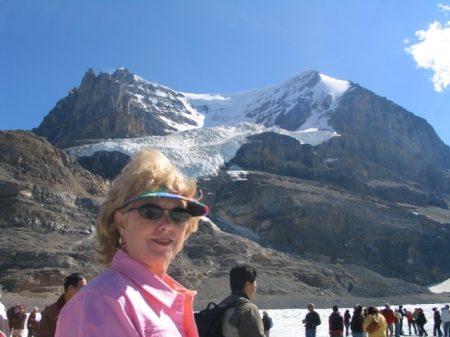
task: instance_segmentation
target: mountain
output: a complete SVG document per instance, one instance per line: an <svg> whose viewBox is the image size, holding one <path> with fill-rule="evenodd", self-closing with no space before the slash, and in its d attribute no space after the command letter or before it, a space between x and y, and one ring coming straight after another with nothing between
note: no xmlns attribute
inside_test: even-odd
<svg viewBox="0 0 450 337"><path fill-rule="evenodd" d="M210 215L186 244L184 251L174 262L170 273L184 284L199 290L199 300L218 299L227 292L227 272L232 264L241 261L251 261L261 272L261 301L293 306L296 301L314 298L346 298L396 296L433 296L422 286L450 278L450 268L445 257L450 255L450 148L442 142L427 122L392 102L352 82L335 80L308 68L280 84L236 94L196 94L180 92L146 81L121 67L112 74L87 72L78 88L72 89L66 98L61 99L33 132L37 135L16 131L0 133L0 183L5 186L0 203L6 206L0 216L3 249L0 261L0 283L10 292L49 292L73 269L83 270L90 278L100 271L92 261L92 224L106 188L136 150L150 146L163 152L185 172L198 178L204 201L211 209ZM41 153L56 153L50 157Z"/></svg>

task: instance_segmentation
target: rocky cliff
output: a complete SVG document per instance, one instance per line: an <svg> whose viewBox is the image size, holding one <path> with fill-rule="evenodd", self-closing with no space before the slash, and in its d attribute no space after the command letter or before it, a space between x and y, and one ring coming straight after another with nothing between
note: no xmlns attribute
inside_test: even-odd
<svg viewBox="0 0 450 337"><path fill-rule="evenodd" d="M145 81L121 68L111 75L88 70L80 86L59 102L33 133L20 131L0 132L0 247L0 283L8 292L38 294L54 292L68 273L78 270L93 278L101 269L93 262L94 220L109 183L129 160L128 153L100 151L86 157L75 157L58 148L95 142L104 139L156 135L164 151L164 135L222 122L231 124L240 118L268 126L277 125L289 130L315 126L331 135L327 141L306 144L282 132L264 132L251 135L216 175L201 178L198 185L204 192L203 200L211 209L211 214L189 240L169 271L181 283L199 290L199 303L218 299L228 292L227 272L235 262L250 261L261 271L261 299L281 307L292 307L300 299L432 295L422 286L450 278L450 266L447 262L450 250L450 148L441 141L427 122L389 101L351 82L338 81L340 92L328 92L330 80L313 71L307 71L275 87L240 95L200 98ZM191 141L199 134L182 133ZM183 152L178 143L177 155Z"/></svg>

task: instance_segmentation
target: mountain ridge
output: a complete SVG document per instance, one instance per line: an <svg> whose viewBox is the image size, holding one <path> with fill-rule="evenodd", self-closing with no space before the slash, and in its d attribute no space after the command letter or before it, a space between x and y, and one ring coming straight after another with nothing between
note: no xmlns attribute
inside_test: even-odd
<svg viewBox="0 0 450 337"><path fill-rule="evenodd" d="M50 292L72 268L83 270L92 278L99 270L92 261L93 221L107 185L140 147L156 147L190 175L197 177L204 201L211 209L212 226L205 220L198 233L193 234L170 272L181 283L201 290L199 301L206 301L210 293L219 298L226 289L226 272L233 263L249 261L262 271L261 277L269 283L279 280L278 286L261 290L265 301L289 302L326 293L327 298L359 298L370 283L372 297L430 294L424 286L450 277L450 270L444 256L450 256L450 148L442 142L428 123L394 103L350 81L330 80L315 71L304 71L281 83L299 82L273 97L271 90L282 85L271 86L252 102L233 112L223 109L214 102L207 108L220 120L220 110L231 125L205 127L210 116L186 105L193 97L144 80L122 68L111 74L87 72L79 88L72 89L66 98L61 99L34 131L39 137L23 132L0 132L0 184L5 188L0 200L5 210L0 217L3 250L0 261L0 283L9 291ZM63 153L56 146L66 149L64 169L59 161L38 160L41 151ZM64 181L63 175L55 177L55 172L66 172L69 166L69 181L83 180L77 192L53 181ZM334 94L321 90L320 83L324 79L341 85ZM31 255L44 257L35 269L28 261ZM34 251L20 245L28 242L35 243ZM244 232L259 240L253 241L240 235ZM213 95L214 99L224 103L224 95ZM16 146L25 141L29 147ZM48 171L50 165L61 169ZM296 97L292 92L304 93Z"/></svg>

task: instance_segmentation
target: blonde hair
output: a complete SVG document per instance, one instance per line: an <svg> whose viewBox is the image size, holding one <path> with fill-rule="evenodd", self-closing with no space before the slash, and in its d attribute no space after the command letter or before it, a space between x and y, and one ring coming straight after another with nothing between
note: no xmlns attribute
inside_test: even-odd
<svg viewBox="0 0 450 337"><path fill-rule="evenodd" d="M116 224L114 220L114 215L118 208L127 200L135 196L156 186L165 186L171 193L184 195L192 198L196 198L196 184L194 180L188 178L175 167L163 154L153 148L148 148L135 153L131 161L124 168L119 176L114 180L97 217L96 226L97 245L94 249L98 255L95 261L104 266L109 267L115 253L118 247L118 242L120 235ZM186 240L192 232L197 231L199 218L193 216L188 222L185 237Z"/></svg>

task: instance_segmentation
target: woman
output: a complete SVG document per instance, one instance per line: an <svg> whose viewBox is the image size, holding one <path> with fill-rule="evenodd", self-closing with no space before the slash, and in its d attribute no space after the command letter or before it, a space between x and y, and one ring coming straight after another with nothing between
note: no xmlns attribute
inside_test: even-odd
<svg viewBox="0 0 450 337"><path fill-rule="evenodd" d="M349 328L351 316L348 309L347 309L344 314L344 323L346 332L346 336L349 336Z"/></svg>
<svg viewBox="0 0 450 337"><path fill-rule="evenodd" d="M363 325L365 318L362 312L364 310L363 309L361 305L356 305L355 308L353 315L351 319L350 325L353 337L363 337L364 335Z"/></svg>
<svg viewBox="0 0 450 337"><path fill-rule="evenodd" d="M375 320L379 322L379 326L378 329L372 332L368 332L368 336L371 337L386 337L387 325L386 321L383 315L381 315L377 307L370 306L368 309L368 314L363 324L363 328L366 332L367 331L367 327Z"/></svg>
<svg viewBox="0 0 450 337"><path fill-rule="evenodd" d="M178 171L164 155L153 149L146 149L137 153L114 181L102 206L96 222L98 262L109 268L96 277L65 305L59 316L56 337L133 336L198 336L193 315L193 298L196 293L183 287L166 274L169 264L182 247L189 235L197 230L199 217L208 214L208 207L194 199L196 192L196 183Z"/></svg>

